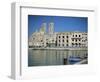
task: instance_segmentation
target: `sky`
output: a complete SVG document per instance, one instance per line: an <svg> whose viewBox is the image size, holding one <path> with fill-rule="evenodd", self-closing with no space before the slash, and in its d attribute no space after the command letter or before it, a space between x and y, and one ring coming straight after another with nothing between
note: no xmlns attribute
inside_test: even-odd
<svg viewBox="0 0 100 82"><path fill-rule="evenodd" d="M54 32L72 32L76 31L83 32L87 32L88 30L88 18L86 17L78 17L64 16L46 16L42 15L44 16L40 15L28 15L28 36L29 36L34 32L37 30L39 31L40 27L41 29L41 25L44 21L45 22L47 23L47 27L48 29L48 24L51 22L55 23L54 24Z"/></svg>

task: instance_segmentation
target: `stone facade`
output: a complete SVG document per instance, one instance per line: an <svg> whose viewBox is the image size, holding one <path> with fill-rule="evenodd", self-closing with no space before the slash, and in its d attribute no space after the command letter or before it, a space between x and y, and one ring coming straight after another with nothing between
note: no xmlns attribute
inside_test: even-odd
<svg viewBox="0 0 100 82"><path fill-rule="evenodd" d="M46 23L43 23L41 28L40 31L37 32L37 31L33 33L30 40L29 41L29 46L32 45L30 46L37 47L57 47L61 48L72 47L88 47L88 37L86 36L88 36L86 32L54 32L54 23L49 23L48 34L46 31Z"/></svg>

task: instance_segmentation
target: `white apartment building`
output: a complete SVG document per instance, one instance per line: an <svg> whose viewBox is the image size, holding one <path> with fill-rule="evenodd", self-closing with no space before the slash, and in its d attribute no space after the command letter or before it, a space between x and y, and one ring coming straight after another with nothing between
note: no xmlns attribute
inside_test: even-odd
<svg viewBox="0 0 100 82"><path fill-rule="evenodd" d="M57 33L57 47L87 47L88 43L87 45L87 33L83 32L61 32Z"/></svg>
<svg viewBox="0 0 100 82"><path fill-rule="evenodd" d="M70 46L70 40L69 36L70 38L70 33L68 32L58 32L57 35L56 39L57 43L57 47L66 47Z"/></svg>

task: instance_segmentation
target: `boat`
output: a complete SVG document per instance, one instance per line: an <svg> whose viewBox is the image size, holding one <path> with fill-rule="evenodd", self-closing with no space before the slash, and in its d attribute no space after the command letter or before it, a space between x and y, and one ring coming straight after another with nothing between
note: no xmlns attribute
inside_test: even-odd
<svg viewBox="0 0 100 82"><path fill-rule="evenodd" d="M68 61L69 61L70 64L74 64L81 61L82 59L79 57L69 57Z"/></svg>

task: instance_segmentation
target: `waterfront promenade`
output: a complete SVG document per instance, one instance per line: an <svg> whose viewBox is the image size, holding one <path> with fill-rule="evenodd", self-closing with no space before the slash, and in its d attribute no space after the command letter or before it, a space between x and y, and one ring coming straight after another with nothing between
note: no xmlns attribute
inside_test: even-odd
<svg viewBox="0 0 100 82"><path fill-rule="evenodd" d="M73 47L68 47L64 48L63 46L63 48L57 47L35 47L33 48L28 48L30 49L39 50L37 49L42 50L50 50L48 49L53 50L87 50L87 48L86 47L82 48L84 47L81 48L79 47L71 48Z"/></svg>

